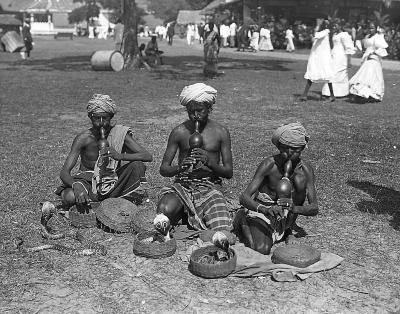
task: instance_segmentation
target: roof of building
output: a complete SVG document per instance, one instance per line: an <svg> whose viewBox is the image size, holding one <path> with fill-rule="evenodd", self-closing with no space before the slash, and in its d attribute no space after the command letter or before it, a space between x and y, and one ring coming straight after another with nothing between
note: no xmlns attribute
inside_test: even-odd
<svg viewBox="0 0 400 314"><path fill-rule="evenodd" d="M30 12L34 13L36 12L40 13L49 12L70 12L76 8L82 6L84 3L76 2L75 4L73 0L0 0L0 5L4 11L15 12Z"/></svg>
<svg viewBox="0 0 400 314"><path fill-rule="evenodd" d="M200 15L201 10L180 10L178 13L177 19L177 23L180 24L186 24L193 23L198 24L205 21L205 16L201 14Z"/></svg>
<svg viewBox="0 0 400 314"><path fill-rule="evenodd" d="M16 18L15 17L13 14L0 14L0 25L15 25L19 26L22 25L22 22Z"/></svg>

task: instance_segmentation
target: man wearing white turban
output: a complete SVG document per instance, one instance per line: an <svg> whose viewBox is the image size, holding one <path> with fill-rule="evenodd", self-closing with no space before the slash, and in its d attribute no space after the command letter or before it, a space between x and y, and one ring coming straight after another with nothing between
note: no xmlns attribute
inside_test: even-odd
<svg viewBox="0 0 400 314"><path fill-rule="evenodd" d="M188 114L188 119L173 129L169 137L167 146L160 169L160 174L165 177L175 177L174 183L170 186L162 189L157 211L166 215L169 219L172 225L177 223L182 217L187 219L188 225L197 230L213 229L231 231L231 218L229 214L226 201L219 189L222 182L221 178L230 179L233 174L232 158L230 134L227 128L209 118L209 114L215 102L217 91L213 88L201 82L185 87L180 96L180 102L185 107ZM189 142L193 143L192 133L197 134L197 139L201 138L197 143L197 147L190 146ZM178 164L173 164L174 158L178 152Z"/></svg>
<svg viewBox="0 0 400 314"><path fill-rule="evenodd" d="M258 167L254 176L244 192L240 197L240 203L244 207L237 212L234 221L234 229L240 240L253 249L263 254L269 254L273 244L282 240L293 241L292 229L296 226L295 222L298 215L311 216L317 215L319 210L316 193L314 171L310 164L301 159L301 153L308 143L309 138L304 127L299 123L292 123L280 127L273 133L272 142L278 149L279 153L263 160ZM284 181L290 180L291 186L288 191L290 197L278 196L278 186L282 184L281 178L285 175ZM305 204L307 199L309 204Z"/></svg>
<svg viewBox="0 0 400 314"><path fill-rule="evenodd" d="M92 124L91 128L81 132L75 137L68 155L60 173L60 178L63 184L55 191L61 198L64 205L68 208L76 204L79 211L88 212L90 202L112 197L123 197L138 202L143 195L143 186L140 184L146 182L145 173L146 168L144 162L152 161L152 155L134 140L132 130L128 127L121 125L112 125L111 120L116 112L116 105L109 95L94 94L87 104L87 112ZM109 145L99 151L98 143L101 138L101 130L102 128ZM71 173L80 156L80 164L78 172L73 176ZM105 171L101 166L103 160L108 160Z"/></svg>

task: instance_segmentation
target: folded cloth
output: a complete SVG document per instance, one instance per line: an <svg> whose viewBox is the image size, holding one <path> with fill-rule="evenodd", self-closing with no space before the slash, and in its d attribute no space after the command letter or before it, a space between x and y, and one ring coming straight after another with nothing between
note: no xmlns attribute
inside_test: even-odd
<svg viewBox="0 0 400 314"><path fill-rule="evenodd" d="M244 246L242 242L237 244L230 246L235 252L237 256L237 263L235 271L230 276L245 278L252 277L270 276L275 280L281 282L294 282L298 280L304 280L311 276L314 273L329 270L336 267L343 262L344 258L332 253L321 253L321 260L305 268L300 268L284 264L274 264L271 260L271 255L264 255L256 251ZM199 239L197 239L195 244L186 249L186 251L179 254L180 259L185 262L189 262L191 254L198 249L205 246L212 245L210 242L204 242Z"/></svg>
<svg viewBox="0 0 400 314"><path fill-rule="evenodd" d="M232 247L237 255L237 264L236 269L230 276L240 277L244 278L249 277L255 277L271 275L274 280L284 282L291 282L299 280L305 280L314 273L328 270L336 267L343 262L344 258L332 253L321 253L321 260L305 268L300 268L284 264L274 264L271 260L271 255L264 255L243 245L242 243L233 245Z"/></svg>

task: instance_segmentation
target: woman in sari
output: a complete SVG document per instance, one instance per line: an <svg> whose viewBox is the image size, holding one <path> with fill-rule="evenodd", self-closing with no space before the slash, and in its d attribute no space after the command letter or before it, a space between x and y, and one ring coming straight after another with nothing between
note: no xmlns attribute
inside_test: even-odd
<svg viewBox="0 0 400 314"><path fill-rule="evenodd" d="M204 54L205 65L203 71L204 75L210 77L215 77L218 73L218 58L220 42L220 37L217 28L213 22L209 22L205 27Z"/></svg>

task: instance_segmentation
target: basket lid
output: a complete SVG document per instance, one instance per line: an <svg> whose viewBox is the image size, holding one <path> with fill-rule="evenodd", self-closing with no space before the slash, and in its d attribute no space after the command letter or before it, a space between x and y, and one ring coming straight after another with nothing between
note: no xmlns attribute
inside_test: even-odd
<svg viewBox="0 0 400 314"><path fill-rule="evenodd" d="M155 204L152 202L146 202L148 203L144 203L144 205L141 209L137 211L133 218L131 227L132 227L134 231L138 233L148 231L153 231L154 229L153 223L154 219L157 214L155 208Z"/></svg>
<svg viewBox="0 0 400 314"><path fill-rule="evenodd" d="M313 264L320 260L321 256L321 252L313 247L305 245L296 245L287 245L280 247L276 248L271 257L272 262L276 264L285 264L303 268Z"/></svg>
<svg viewBox="0 0 400 314"><path fill-rule="evenodd" d="M138 210L136 205L125 199L121 198L109 198L102 201L100 205L95 209L97 218L101 223L113 230L120 232L129 232L132 219Z"/></svg>

